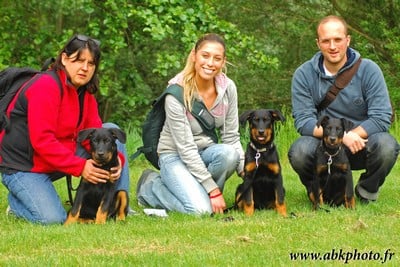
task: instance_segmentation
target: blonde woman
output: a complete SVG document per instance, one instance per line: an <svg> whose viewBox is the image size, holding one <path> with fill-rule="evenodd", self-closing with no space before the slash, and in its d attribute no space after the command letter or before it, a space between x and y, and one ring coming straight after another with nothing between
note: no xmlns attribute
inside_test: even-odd
<svg viewBox="0 0 400 267"><path fill-rule="evenodd" d="M243 174L244 158L244 153L240 142L236 85L221 71L225 68L226 60L225 42L218 34L206 34L198 40L188 56L186 65L183 71L170 80L168 84L180 84L183 88L184 106L173 95L166 95L165 104L166 120L160 138L158 146L160 173L149 170L144 171L138 182L136 193L140 205L193 214L222 213L226 208L223 192L225 182L236 170L239 175ZM220 134L221 143L217 144L207 135L203 132L199 123L190 113L193 99L202 100L209 112Z"/></svg>

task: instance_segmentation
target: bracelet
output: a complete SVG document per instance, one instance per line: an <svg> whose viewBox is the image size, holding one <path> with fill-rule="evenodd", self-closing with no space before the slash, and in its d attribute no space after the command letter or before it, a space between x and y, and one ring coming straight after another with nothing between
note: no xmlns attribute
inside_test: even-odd
<svg viewBox="0 0 400 267"><path fill-rule="evenodd" d="M220 193L216 194L217 195L209 196L210 200L211 199L218 197L222 195L221 191Z"/></svg>

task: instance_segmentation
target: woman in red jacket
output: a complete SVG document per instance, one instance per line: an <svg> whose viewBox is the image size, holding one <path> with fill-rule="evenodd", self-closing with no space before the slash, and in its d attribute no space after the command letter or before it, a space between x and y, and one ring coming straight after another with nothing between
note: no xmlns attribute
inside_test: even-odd
<svg viewBox="0 0 400 267"><path fill-rule="evenodd" d="M92 183L104 183L109 179L117 180L117 189L128 191L129 187L129 170L125 161L126 153L124 145L118 142L120 165L109 172L96 167L86 151L77 141L78 132L82 129L96 127L117 127L112 124L103 125L98 113L97 102L93 94L98 90L98 78L97 73L99 66L101 53L99 41L83 35L75 35L67 43L59 54L53 67L59 81L56 81L50 74L43 74L25 90L21 90L10 104L7 112L10 119L10 129L1 134L0 165L2 173L2 181L9 191L8 198L10 211L18 217L24 218L29 221L44 224L64 223L66 216L66 212L52 183L56 179L68 174L85 179Z"/></svg>

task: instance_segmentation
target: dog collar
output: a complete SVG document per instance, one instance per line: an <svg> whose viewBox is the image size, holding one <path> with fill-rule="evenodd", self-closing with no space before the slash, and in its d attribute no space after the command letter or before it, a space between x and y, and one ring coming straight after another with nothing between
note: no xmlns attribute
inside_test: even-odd
<svg viewBox="0 0 400 267"><path fill-rule="evenodd" d="M256 163L256 167L257 169L259 165L258 161L261 156L262 151L263 152L266 152L267 150L272 148L273 147L273 143L270 144L270 147L264 147L260 149L259 149L251 142L249 143L252 148L256 151L255 159Z"/></svg>
<svg viewBox="0 0 400 267"><path fill-rule="evenodd" d="M273 143L271 143L269 147L264 147L260 149L259 149L251 142L250 141L250 145L257 153L266 152L269 148L270 150L273 146Z"/></svg>
<svg viewBox="0 0 400 267"><path fill-rule="evenodd" d="M329 156L328 157L327 163L328 171L329 176L331 173L331 165L333 161L332 158L338 155L341 149L341 145L338 150L332 155L325 151L325 155Z"/></svg>
<svg viewBox="0 0 400 267"><path fill-rule="evenodd" d="M340 145L339 147L335 153L333 154L331 154L326 151L324 151L324 154L330 158L334 157L338 155L342 147ZM321 142L321 146L323 146L322 140Z"/></svg>

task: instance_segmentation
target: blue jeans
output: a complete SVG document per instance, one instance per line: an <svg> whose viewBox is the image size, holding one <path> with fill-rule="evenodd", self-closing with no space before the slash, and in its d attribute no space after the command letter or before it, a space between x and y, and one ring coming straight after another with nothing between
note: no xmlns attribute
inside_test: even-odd
<svg viewBox="0 0 400 267"><path fill-rule="evenodd" d="M26 172L17 172L12 174L2 174L2 182L8 190L8 200L11 211L18 217L23 218L31 222L47 225L48 224L61 224L65 221L67 214L58 195L52 182L53 181L64 176L63 174L54 174ZM129 173L128 160L125 145L117 141L117 147L120 152L123 153L126 160L122 170L121 176L117 183L117 190L123 190L129 193ZM80 156L88 159L89 155L85 149L78 144L76 155ZM102 126L107 128L118 127L111 123L106 123Z"/></svg>
<svg viewBox="0 0 400 267"><path fill-rule="evenodd" d="M212 214L212 208L208 194L204 188L190 172L180 158L178 154L170 153L165 154L161 154L159 158L160 167L160 174L155 172L147 178L145 183L140 186L137 197L143 200L150 206L157 208L163 208L172 211L177 211L182 213L197 214ZM240 159L239 155L232 146L224 144L216 144L207 148L199 153L208 170L216 183L222 192L226 181L233 173L236 169L239 163Z"/></svg>
<svg viewBox="0 0 400 267"><path fill-rule="evenodd" d="M379 188L384 182L386 177L390 172L396 162L400 147L395 138L388 133L384 132L374 134L368 137L368 141L365 148L361 151L355 154L351 154L346 148L352 170L366 170L361 175L356 187L362 187L357 192L364 198L370 200L377 200ZM315 156L315 150L322 140L309 136L302 136L296 140L289 150L288 155L290 163L299 176L302 183L306 188L308 193L311 189L311 183L313 179Z"/></svg>

